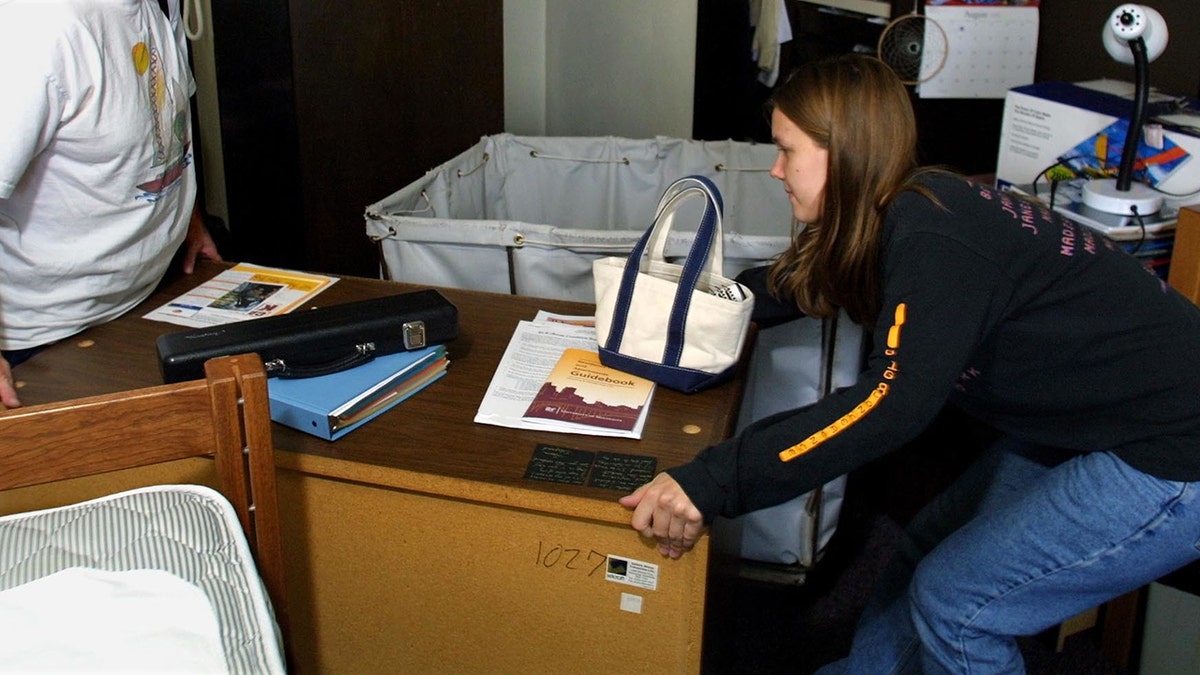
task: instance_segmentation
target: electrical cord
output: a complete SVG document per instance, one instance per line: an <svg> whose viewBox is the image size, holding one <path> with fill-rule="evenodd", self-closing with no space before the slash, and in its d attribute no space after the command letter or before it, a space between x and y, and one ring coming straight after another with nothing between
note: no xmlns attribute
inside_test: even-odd
<svg viewBox="0 0 1200 675"><path fill-rule="evenodd" d="M1084 159L1096 159L1096 156L1082 155L1074 155L1076 156L1063 157L1054 163L1045 167L1034 178L1032 184L1033 193L1035 197L1040 197L1038 190L1038 183L1042 178L1046 178L1051 181L1051 185L1052 191L1055 187L1054 182L1080 177L1079 172L1071 167L1068 163L1075 160ZM1057 172L1060 177L1056 178L1052 178L1048 175L1056 170L1057 168L1070 173L1069 177L1065 177L1061 172Z"/></svg>
<svg viewBox="0 0 1200 675"><path fill-rule="evenodd" d="M1084 155L1061 157L1057 162L1046 167L1035 176L1032 185L1033 197L1040 198L1038 182L1045 177L1050 183L1050 205L1053 209L1058 182L1084 177L1081 173L1070 166L1069 162L1081 159L1098 159L1094 156ZM1172 199L1183 200L1200 196L1200 189L1180 193L1167 191L1152 185L1146 185L1159 194Z"/></svg>
<svg viewBox="0 0 1200 675"><path fill-rule="evenodd" d="M1138 224L1140 231L1140 236L1138 241L1130 251L1131 254L1135 254L1140 251L1147 238L1147 232L1145 223L1141 214L1140 214L1136 204L1130 204L1130 210L1131 214Z"/></svg>
<svg viewBox="0 0 1200 675"><path fill-rule="evenodd" d="M1162 190L1155 186L1151 186L1152 189L1165 196L1175 199L1185 199L1199 195L1200 195L1200 188L1189 192L1181 193L1175 193Z"/></svg>
<svg viewBox="0 0 1200 675"><path fill-rule="evenodd" d="M1060 163L1051 167L1044 172L1046 177L1050 182L1050 194L1049 205L1052 210L1054 208L1057 189L1060 183L1065 180L1070 180L1077 177L1076 173L1068 167Z"/></svg>
<svg viewBox="0 0 1200 675"><path fill-rule="evenodd" d="M1038 198L1038 181L1044 177L1051 180L1053 190L1053 179L1047 174L1060 167L1072 172L1071 178L1077 178L1087 174L1086 169L1083 173L1071 167L1069 163L1076 160L1099 159L1096 155L1075 155L1074 156L1062 157L1054 163L1046 167L1034 177L1032 185L1034 196ZM1166 191L1147 183L1148 187L1166 197L1174 199L1185 199L1200 196L1200 188L1180 193ZM1058 180L1068 180L1068 178L1061 178ZM1053 194L1050 198L1053 202Z"/></svg>
<svg viewBox="0 0 1200 675"><path fill-rule="evenodd" d="M1071 157L1065 157L1043 169L1035 178L1032 185L1034 198L1040 198L1037 185L1039 180L1045 178L1050 182L1049 208L1054 209L1057 190L1059 183L1068 180L1081 177L1079 173L1070 167L1067 163L1076 159L1085 159L1089 156L1080 155ZM1129 252L1134 255L1141 250L1148 238L1148 234L1143 215L1139 213L1136 205L1130 205L1130 215L1139 227L1139 239ZM1155 190L1166 195L1176 197L1186 197L1191 195L1185 194L1176 195L1151 187ZM1200 190L1190 194L1200 194Z"/></svg>

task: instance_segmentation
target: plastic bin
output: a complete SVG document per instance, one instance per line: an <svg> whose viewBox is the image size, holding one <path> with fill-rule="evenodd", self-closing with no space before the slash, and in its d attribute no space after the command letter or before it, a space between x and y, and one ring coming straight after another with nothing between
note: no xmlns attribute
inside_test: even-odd
<svg viewBox="0 0 1200 675"><path fill-rule="evenodd" d="M811 405L830 393L856 383L865 361L864 331L842 313L827 320L805 317L759 331L747 374L747 383L737 425L738 432L758 420L784 410ZM742 559L782 566L787 574L801 576L818 562L836 530L846 489L846 476L839 476L818 489L781 504L751 512L734 519L717 519L712 532L723 549L735 548Z"/></svg>
<svg viewBox="0 0 1200 675"><path fill-rule="evenodd" d="M730 141L694 141L662 137L642 140L613 137L529 137L501 134L483 137L476 145L425 174L421 179L366 208L366 232L379 245L384 275L398 281L532 296L594 302L590 264L596 257L626 254L651 224L657 202L670 182L685 175L700 174L715 182L724 199L723 239L725 276L733 277L745 268L767 263L789 244L792 210L780 183L768 174L777 152L771 145ZM690 232L675 232L666 251L682 254L690 240ZM679 224L690 220L681 212Z"/></svg>

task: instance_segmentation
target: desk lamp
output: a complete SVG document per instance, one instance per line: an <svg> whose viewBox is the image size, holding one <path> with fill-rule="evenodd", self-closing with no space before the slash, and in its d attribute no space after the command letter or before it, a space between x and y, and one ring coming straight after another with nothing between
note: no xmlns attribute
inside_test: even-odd
<svg viewBox="0 0 1200 675"><path fill-rule="evenodd" d="M1102 33L1102 41L1109 55L1119 63L1135 65L1135 94L1132 111L1116 179L1088 180L1083 189L1083 203L1100 211L1122 215L1145 216L1155 213L1162 207L1163 197L1147 185L1132 182L1134 166L1143 128L1149 92L1148 64L1164 52L1168 39L1168 31L1165 21L1159 12L1147 6L1135 4L1123 4L1112 12Z"/></svg>

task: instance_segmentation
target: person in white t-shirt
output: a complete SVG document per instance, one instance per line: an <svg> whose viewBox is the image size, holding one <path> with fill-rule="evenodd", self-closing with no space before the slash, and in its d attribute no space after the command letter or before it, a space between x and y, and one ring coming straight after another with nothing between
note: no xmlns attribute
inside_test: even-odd
<svg viewBox="0 0 1200 675"><path fill-rule="evenodd" d="M10 368L38 349L121 315L147 297L164 276L176 252L181 251L183 272L190 273L199 257L221 260L218 251L195 206L196 192L189 101L195 87L187 60L187 47L177 0L169 0L169 16L152 0L0 0L0 183L0 367L0 409L19 405Z"/></svg>

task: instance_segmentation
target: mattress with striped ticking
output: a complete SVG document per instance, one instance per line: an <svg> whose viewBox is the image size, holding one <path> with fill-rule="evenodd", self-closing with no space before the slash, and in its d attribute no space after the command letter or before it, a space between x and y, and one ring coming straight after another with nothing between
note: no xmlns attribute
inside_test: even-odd
<svg viewBox="0 0 1200 675"><path fill-rule="evenodd" d="M253 561L251 552L232 505L219 493L207 487L191 485L166 485L137 489L73 505L0 517L0 593L76 568L108 572L163 571L199 589L211 605L227 670L231 673L284 673L281 641L269 601Z"/></svg>

